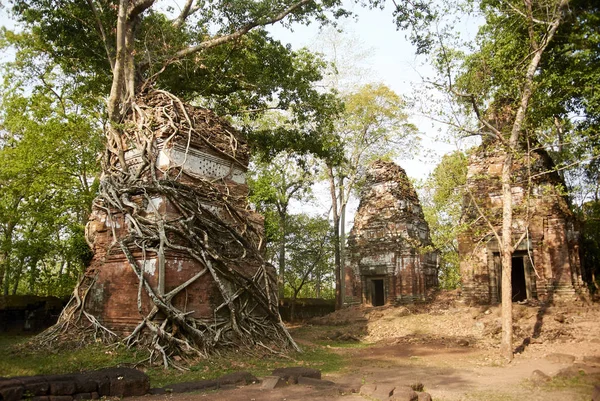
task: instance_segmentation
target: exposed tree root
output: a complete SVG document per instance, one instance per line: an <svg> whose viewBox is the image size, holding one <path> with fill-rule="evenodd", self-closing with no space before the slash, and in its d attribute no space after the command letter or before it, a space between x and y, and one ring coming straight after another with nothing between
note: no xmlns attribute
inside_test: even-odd
<svg viewBox="0 0 600 401"><path fill-rule="evenodd" d="M275 352L298 348L281 321L278 310L274 272L264 261L260 250L263 244L262 232L248 217L243 196L230 193L230 187L224 182L194 175L184 169L185 160L165 170L157 169L158 153L172 142L185 145L185 159L192 144L200 144L229 161L244 168L247 163L247 149L234 132L206 129L212 126L209 120L215 118L212 113L183 104L178 98L164 91L152 91L143 95L134 103L121 129L109 131L99 198L95 200L95 210L104 215L107 221L124 221L128 229L123 233L117 231L111 223L112 240L105 255L121 251L138 280L137 305L140 316L139 324L128 336L123 337L106 327L94 316L86 311L86 296L95 283L95 271L90 267L77 287L71 300L54 326L40 335L37 340L49 345L73 335L72 330L80 330L86 337L107 342L120 341L128 346L144 346L150 351L152 360L166 366L176 366L173 359L206 357L225 348L247 349L260 348ZM183 311L173 304L173 299L198 279L212 279L222 299L210 318L201 319L192 317L193 311ZM164 288L165 260L169 252L185 253L201 267L194 276L167 292ZM150 283L142 265L150 255L158 261L158 279ZM156 198L165 199L176 212L169 214L148 211ZM153 310L143 314L143 304L148 297ZM87 240L94 245L93 232Z"/></svg>

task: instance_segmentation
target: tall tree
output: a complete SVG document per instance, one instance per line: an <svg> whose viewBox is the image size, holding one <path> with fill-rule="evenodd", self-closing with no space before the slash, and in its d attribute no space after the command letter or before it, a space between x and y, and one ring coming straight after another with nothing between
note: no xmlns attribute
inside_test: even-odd
<svg viewBox="0 0 600 401"><path fill-rule="evenodd" d="M512 255L517 241L513 237L513 206L511 177L514 160L526 135L534 136L539 124L534 124L535 108L530 105L538 89L538 79L544 70L543 60L550 46L569 13L569 0L537 1L527 1L522 4L486 0L479 3L485 22L478 35L476 51L464 60L464 70L456 82L449 72L456 64L455 53L444 47L439 53L440 67L446 75L447 81L443 86L450 93L469 111L473 113L479 126L472 133L482 134L498 142L504 148L504 157L501 175L502 195L502 219L501 230L494 233L500 245L502 266L502 330L501 353L509 362L513 357L512 334L512 290L511 283Z"/></svg>
<svg viewBox="0 0 600 401"><path fill-rule="evenodd" d="M332 233L328 220L323 217L312 217L306 214L290 215L289 228L288 261L285 273L286 279L286 285L291 295L291 303L290 320L294 321L297 299L300 294L310 283L315 293L320 292L320 288L323 278L331 274L332 268L331 259L333 250L331 241Z"/></svg>
<svg viewBox="0 0 600 401"><path fill-rule="evenodd" d="M200 188L177 181L180 174L171 175L172 171L157 173L154 163L158 156L157 138L167 131L169 138L196 138L226 159L243 168L247 150L238 148L238 136L224 125L225 138L220 139L195 129L201 113L183 102L193 99L208 105L218 102L228 111L239 116L274 108L289 109L291 131L276 127L254 141L268 144L267 148L288 147L316 153L327 153L330 122L316 111L333 102L332 95L318 92L311 84L321 78L317 59L308 53L296 52L269 37L263 27L276 23L307 22L346 15L339 0L283 0L194 2L187 0L179 12L161 11L152 0L87 1L71 0L57 8L53 2L35 0L13 0L13 11L25 26L26 32L45 54L57 63L64 74L76 77L92 92L107 94L106 109L108 119L100 194L95 202L96 212L107 215L118 214L127 222L127 232L121 236L113 227L113 244L125 257L127 266L139 280L138 309L141 314L142 294L150 299L154 309L143 316L127 342L152 344L167 365L172 354L205 355L221 346L248 345L271 341L278 346L297 348L279 317L270 274L260 251L262 239L247 216L230 208L229 197L214 181L196 180ZM224 302L217 309L220 319L196 319L174 305L172 298L205 273L212 278ZM204 268L194 276L167 294L165 287L165 249L186 253ZM168 200L181 215L180 219L170 220L163 216L150 220L136 202L140 199L152 204L152 197ZM158 283L154 289L145 277L142 267L132 254L132 249L145 256L147 250L157 255ZM73 316L83 316L106 336L114 335L92 316L74 312L85 303L75 302L64 313L56 328L59 333ZM209 200L223 205L234 223L224 220L202 201ZM78 302L94 282L90 276L74 293ZM238 268L242 259L258 269L249 276ZM141 162L130 166L127 158L132 155Z"/></svg>
<svg viewBox="0 0 600 401"><path fill-rule="evenodd" d="M51 295L65 295L69 293L82 270L89 253L83 237L83 231L96 191L94 182L99 172L99 165L96 159L101 147L101 129L97 103L77 96L78 84L68 80L61 82L59 86L53 85L57 80L52 63L37 62L35 53L29 46L26 54L21 54L18 62L5 64L0 117L0 152L3 162L0 168L0 231L2 238L0 277L4 294L20 291Z"/></svg>
<svg viewBox="0 0 600 401"><path fill-rule="evenodd" d="M461 151L456 151L450 154L445 155L425 182L422 189L427 195L421 197L424 214L431 231L433 245L440 253L440 287L447 289L456 289L460 283L459 261L457 236L462 228L461 219L464 194L464 187L466 183L467 171L467 156Z"/></svg>
<svg viewBox="0 0 600 401"><path fill-rule="evenodd" d="M345 109L338 121L336 129L343 150L337 159L328 159L325 164L332 205L334 236L333 241L335 250L334 255L336 270L336 309L343 307L343 283L345 279L343 269L343 252L345 245L345 213L348 200L364 175L365 167L369 162L378 158L391 158L400 154L402 149L407 152L416 139L416 128L408 122L408 118L405 112L405 102L385 85L368 84L345 97Z"/></svg>
<svg viewBox="0 0 600 401"><path fill-rule="evenodd" d="M276 218L275 224L270 223L277 228L277 237L275 242L279 245L277 260L278 264L278 275L279 297L283 299L284 295L286 264L286 252L289 232L288 223L290 215L289 207L292 201L306 201L312 192L311 187L314 182L316 172L304 160L287 152L283 152L268 162L257 162L256 174L251 183L251 199L259 208L260 212L267 213L267 217L274 214ZM268 212L272 209L272 214Z"/></svg>

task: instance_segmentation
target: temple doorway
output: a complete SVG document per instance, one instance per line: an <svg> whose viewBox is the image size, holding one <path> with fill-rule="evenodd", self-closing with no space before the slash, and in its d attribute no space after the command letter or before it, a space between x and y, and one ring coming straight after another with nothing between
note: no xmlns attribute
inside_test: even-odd
<svg viewBox="0 0 600 401"><path fill-rule="evenodd" d="M371 279L372 286L371 297L371 302L373 306L382 306L385 304L384 281L383 279Z"/></svg>

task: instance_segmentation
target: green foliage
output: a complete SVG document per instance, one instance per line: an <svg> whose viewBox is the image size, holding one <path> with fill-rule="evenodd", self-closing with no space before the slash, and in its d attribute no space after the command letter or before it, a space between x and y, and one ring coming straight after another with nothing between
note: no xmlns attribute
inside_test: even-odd
<svg viewBox="0 0 600 401"><path fill-rule="evenodd" d="M594 89L600 84L600 9L597 2L589 0L569 0L569 9L555 36L544 52L535 74L532 96L523 126L523 143L528 140L531 147L541 146L548 150L567 184L573 200L579 203L584 202L590 193L598 193L598 156L600 152L600 133L598 126L600 119L600 98ZM447 78L448 71L453 70L454 92L472 95L456 98L467 112L474 111L473 105L478 107L480 115L505 135L511 130L526 75L526 60L531 59L532 47L541 43L549 27L545 23L559 2L531 1L531 16L536 22L528 29L525 7L495 0L483 0L478 3L486 22L481 28L476 39L477 50L467 55L452 49L443 49L437 54L439 70Z"/></svg>
<svg viewBox="0 0 600 401"><path fill-rule="evenodd" d="M583 220L581 248L582 250L581 256L585 281L589 284L591 293L598 293L600 290L600 201L590 201L581 206L579 213L579 217Z"/></svg>
<svg viewBox="0 0 600 401"><path fill-rule="evenodd" d="M463 228L461 221L463 201L467 172L467 157L463 152L457 151L443 157L440 163L428 178L422 188L426 195L421 197L424 214L430 228L434 247L440 251L440 287L446 289L456 289L460 283L460 275L457 236Z"/></svg>
<svg viewBox="0 0 600 401"><path fill-rule="evenodd" d="M99 168L96 159L102 144L97 114L98 104L88 99L75 102L79 88L75 82L59 78L52 65L40 61L32 49L23 49L15 62L5 65L5 78L0 114L0 156L3 162L0 168L0 280L4 294L21 293L64 296L70 293L91 253L84 239L84 228L96 190L95 183Z"/></svg>
<svg viewBox="0 0 600 401"><path fill-rule="evenodd" d="M327 162L333 165L334 175L337 179L344 176L344 182L340 182L346 193L345 198L346 202L352 191L359 190L361 180L366 166L374 160L381 159L389 160L401 155L408 156L418 141L417 130L415 126L408 122L408 116L405 111L406 105L405 101L385 85L381 84L368 84L343 97L345 107L343 113L337 121L335 131L338 135L342 152L339 156L340 161Z"/></svg>
<svg viewBox="0 0 600 401"><path fill-rule="evenodd" d="M85 348L75 349L64 349L58 348L51 352L43 352L27 347L28 337L0 335L0 370L4 376L28 376L44 374L63 374L98 369L126 364L133 364L149 357L145 351L133 350L121 345L108 347L102 344L89 344Z"/></svg>
<svg viewBox="0 0 600 401"><path fill-rule="evenodd" d="M14 32L3 28L0 33L0 48L15 55L14 60L5 64L1 122L3 131L0 148L3 159L9 161L0 167L0 235L0 284L5 292L51 294L67 294L90 256L82 233L96 192L98 169L96 159L103 147L102 130L106 124L104 102L110 91L116 54L116 25L119 2L112 0L68 0L59 4L49 0L12 0L9 12L20 25ZM296 2L288 0L264 1L219 1L199 4L186 21L178 22L176 9L160 7L148 9L135 23L135 65L138 81L171 91L186 101L213 108L217 113L227 116L243 129L264 160L272 159L280 151L291 149L301 154L309 153L333 159L338 140L332 135L334 119L343 107L336 93L324 93L315 88L315 83L321 80L326 64L320 57L305 50L295 51L272 38L263 26L290 6L293 10L282 23L318 21L322 23L347 15L339 0L327 0L294 8ZM178 54L245 27L254 28L235 39L220 45L208 45L201 51ZM266 208L268 237L276 238L281 228L271 209ZM278 110L276 124L265 124L272 110Z"/></svg>
<svg viewBox="0 0 600 401"><path fill-rule="evenodd" d="M135 61L138 80L169 91L183 99L209 107L221 115L232 116L241 124L252 144L269 158L282 150L292 149L302 153L312 153L323 157L331 155L332 118L341 110L335 94L317 91L314 84L322 79L325 63L316 55L304 50L294 51L269 35L263 26L287 8L294 9L281 23L285 25L295 22L306 24L316 20L323 24L350 14L343 8L340 0L313 1L296 8L293 0L273 0L249 1L236 0L200 3L183 23L177 20L179 9L152 7L139 17L135 32ZM11 0L13 17L22 24L24 35L6 32L7 43L17 48L32 44L40 56L49 60L59 67L62 73L79 83L80 90L99 99L108 96L112 79L111 65L115 59L117 9L119 2L114 0L68 0L57 7L54 2L46 0ZM249 122L262 116L265 111L274 109L285 110L290 124L266 127L256 131ZM212 41L246 27L255 28L235 39L215 46ZM184 52L199 46L201 51Z"/></svg>
<svg viewBox="0 0 600 401"><path fill-rule="evenodd" d="M306 214L290 215L288 227L285 279L286 287L286 296L293 298L301 297L310 298L323 297L323 289L332 289L333 277L333 258L332 233L329 221L323 217L312 217ZM333 294L329 291L324 291L330 298Z"/></svg>

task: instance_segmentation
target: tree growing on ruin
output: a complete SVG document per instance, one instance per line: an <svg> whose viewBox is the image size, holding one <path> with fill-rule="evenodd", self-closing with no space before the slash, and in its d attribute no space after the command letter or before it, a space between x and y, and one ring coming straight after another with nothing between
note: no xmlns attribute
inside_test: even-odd
<svg viewBox="0 0 600 401"><path fill-rule="evenodd" d="M290 116L295 128L290 130L273 128L254 136L254 142L270 150L294 146L302 151L327 152L320 137L329 129L328 121L315 112L332 103L332 96L315 91L310 83L320 79L318 64L309 53L295 53L270 37L263 27L277 23L321 21L347 14L338 0L313 1L309 0L195 2L186 0L179 9L160 10L154 0L86 1L73 0L56 7L53 2L33 0L14 0L11 10L24 26L24 33L45 56L51 58L63 73L75 77L83 84L82 90L106 96L105 150L102 160L102 178L95 207L109 214L118 213L128 225L128 234L122 237L113 235L114 241L110 246L120 250L139 281L138 310L142 292L151 300L153 308L125 340L129 344L146 344L165 365L173 364L172 355L203 356L221 347L261 345L268 349L297 348L280 320L268 270L260 251L263 240L244 216L229 206L227 194L221 192L213 182L202 180L200 189L176 181L183 172L161 175L155 169L157 150L155 140L166 129L172 137L194 138L205 143L228 160L237 163L238 141L234 132L219 142L209 133L195 130L195 120L210 117L184 102L194 98L214 108L247 115L276 107L292 110ZM198 320L173 305L171 299L204 273L212 276L224 301L216 310L214 319ZM44 341L51 342L80 319L86 319L103 336L112 338L116 335L85 311L86 290L93 284L93 277L86 277L75 290L74 297L54 329L45 333ZM166 248L186 253L205 268L191 279L166 294L161 283ZM149 201L154 197L165 197L182 216L173 222L162 218L147 218L139 205L139 198ZM159 285L154 289L145 278L141 267L132 255L132 249L158 254ZM234 223L222 220L199 200L208 198L223 205ZM252 277L236 272L235 265L248 260L260 267ZM127 157L133 153L141 163L130 166ZM258 307L264 312L264 318L253 313ZM227 254L220 251L229 246Z"/></svg>
<svg viewBox="0 0 600 401"><path fill-rule="evenodd" d="M500 231L492 230L500 246L502 266L502 328L501 353L509 361L513 359L512 328L512 292L511 279L512 257L515 247L524 238L513 238L512 168L514 159L518 156L521 143L526 135L535 136L535 125L531 125L533 113L531 103L535 96L543 60L547 50L569 13L569 0L550 1L528 1L523 4L516 4L512 2L483 1L478 4L486 21L478 34L476 51L464 60L464 71L455 82L450 73L446 75L447 81L441 86L474 115L478 126L470 133L488 136L500 143L504 150L504 158L501 175L502 195L502 222ZM439 55L440 65L444 73L451 70L454 60L450 51L442 46Z"/></svg>

